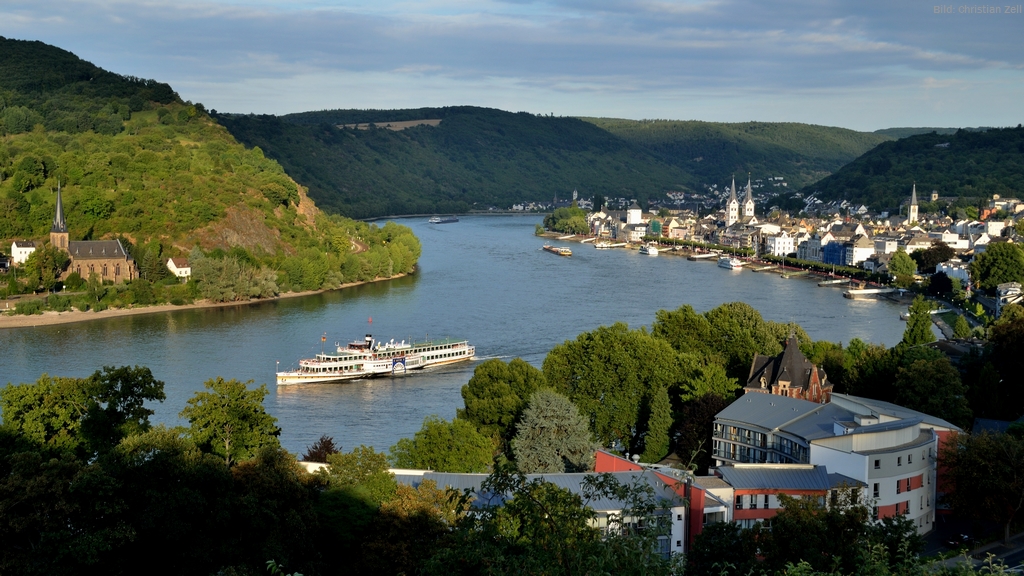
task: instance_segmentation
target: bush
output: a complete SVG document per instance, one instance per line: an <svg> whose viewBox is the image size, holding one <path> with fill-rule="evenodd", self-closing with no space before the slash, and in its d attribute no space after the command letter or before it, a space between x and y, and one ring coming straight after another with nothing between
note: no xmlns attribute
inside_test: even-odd
<svg viewBox="0 0 1024 576"><path fill-rule="evenodd" d="M80 274L76 272L73 272L65 279L64 284L65 288L69 290L79 290L86 282L81 278Z"/></svg>
<svg viewBox="0 0 1024 576"><path fill-rule="evenodd" d="M15 308L15 314L30 315L42 314L43 306L43 300L29 300L27 301L21 301L16 303Z"/></svg>
<svg viewBox="0 0 1024 576"><path fill-rule="evenodd" d="M47 306L52 310L59 312L69 311L71 308L71 301L69 297L56 294L50 294L47 299Z"/></svg>

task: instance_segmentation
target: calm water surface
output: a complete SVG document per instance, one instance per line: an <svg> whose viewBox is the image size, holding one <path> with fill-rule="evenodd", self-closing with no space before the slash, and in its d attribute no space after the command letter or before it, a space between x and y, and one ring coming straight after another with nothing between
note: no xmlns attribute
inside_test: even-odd
<svg viewBox="0 0 1024 576"><path fill-rule="evenodd" d="M598 251L591 246L571 243L572 259L540 251L544 241L532 235L540 216L480 216L445 225L428 225L425 218L399 220L419 237L423 246L419 273L412 277L297 299L216 309L187 310L42 328L0 330L0 382L32 382L45 372L52 375L85 376L106 365L145 365L166 385L167 400L155 406L157 423L180 424L177 415L205 380L218 376L268 384L267 410L279 419L284 447L300 453L324 432L347 450L362 443L384 451L400 438L414 434L429 414L451 419L462 402L459 390L471 377L474 364L441 368L399 378L277 388L273 383L277 360L284 369L320 350L320 336L326 331L328 344L358 339L370 332L382 339L467 338L477 347L478 359L521 357L539 367L550 348L587 330L622 320L633 327L652 324L656 311L689 304L701 312L726 302L743 301L758 309L767 320L798 322L813 338L847 343L852 337L893 346L901 337L905 324L899 320L900 307L888 302L846 300L837 288L819 288L812 281L719 268L712 262L691 262L667 254L653 258L622 250Z"/></svg>

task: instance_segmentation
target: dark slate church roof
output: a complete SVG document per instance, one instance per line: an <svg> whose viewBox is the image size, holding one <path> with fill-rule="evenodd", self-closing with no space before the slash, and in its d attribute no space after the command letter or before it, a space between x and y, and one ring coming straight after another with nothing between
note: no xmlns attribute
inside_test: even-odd
<svg viewBox="0 0 1024 576"><path fill-rule="evenodd" d="M773 357L756 354L752 364L746 387L761 389L761 377L765 379L768 390L780 380L790 382L790 388L808 389L812 370L818 370L819 381L825 386L825 372L809 362L800 350L798 341L795 336L790 336L787 340L784 351L781 355Z"/></svg>
<svg viewBox="0 0 1024 576"><path fill-rule="evenodd" d="M131 258L125 251L120 242L116 240L100 240L98 241L73 241L69 242L69 253L76 260L101 259L121 258L129 261Z"/></svg>

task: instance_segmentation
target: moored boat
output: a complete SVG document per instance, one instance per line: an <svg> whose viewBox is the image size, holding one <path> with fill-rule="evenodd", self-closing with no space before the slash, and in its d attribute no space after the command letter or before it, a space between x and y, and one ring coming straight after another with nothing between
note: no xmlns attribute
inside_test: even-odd
<svg viewBox="0 0 1024 576"><path fill-rule="evenodd" d="M597 249L608 249L613 248L622 247L626 246L626 243L614 243L606 241L602 241L600 242L596 242L594 246Z"/></svg>
<svg viewBox="0 0 1024 576"><path fill-rule="evenodd" d="M544 245L543 250L562 256L572 256L572 251L567 247L557 247L549 245Z"/></svg>
<svg viewBox="0 0 1024 576"><path fill-rule="evenodd" d="M643 255L654 256L658 256L659 250L652 242L651 244L647 244L640 246L639 253Z"/></svg>
<svg viewBox="0 0 1024 576"><path fill-rule="evenodd" d="M721 256L718 260L718 266L724 268L734 270L742 268L744 264L743 261L733 257L725 256Z"/></svg>

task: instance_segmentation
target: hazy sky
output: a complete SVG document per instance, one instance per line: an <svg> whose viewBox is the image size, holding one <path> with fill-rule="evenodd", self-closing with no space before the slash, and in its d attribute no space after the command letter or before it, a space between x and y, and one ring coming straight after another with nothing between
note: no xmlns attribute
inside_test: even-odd
<svg viewBox="0 0 1024 576"><path fill-rule="evenodd" d="M1015 126L1024 119L1024 14L982 12L979 5L896 0L816 1L528 0L323 1L309 0L0 0L0 35L54 44L111 71L168 82L182 97L225 112L284 113L337 108L402 108L466 104L558 115L744 121L794 121L869 130L897 126Z"/></svg>

